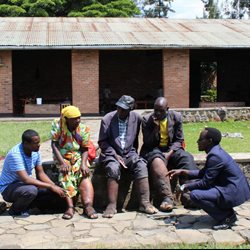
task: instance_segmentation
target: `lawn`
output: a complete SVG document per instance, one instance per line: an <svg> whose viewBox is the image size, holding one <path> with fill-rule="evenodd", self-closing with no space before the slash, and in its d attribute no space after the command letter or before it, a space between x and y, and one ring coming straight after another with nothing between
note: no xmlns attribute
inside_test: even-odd
<svg viewBox="0 0 250 250"><path fill-rule="evenodd" d="M202 153L198 151L197 142L201 130L202 130L206 127L214 127L220 130L222 134L229 133L229 134L236 133L241 133L243 139L236 137L237 138L222 137L221 146L227 151L231 153L250 152L250 121L228 121L224 122L217 122L195 123L184 123L183 126L186 145L186 150L194 154Z"/></svg>
<svg viewBox="0 0 250 250"><path fill-rule="evenodd" d="M214 127L218 128L222 133L241 133L244 139L238 138L231 138L223 137L221 144L223 148L229 152L233 153L246 152L250 152L250 121L229 121L227 122L218 122L196 123L184 123L183 126L186 145L186 149L191 153L195 154L200 153L197 148L197 140L202 129L207 126ZM34 129L39 133L41 138L41 143L49 139L49 134L51 127L51 121L39 121L23 122L17 121L19 122L0 122L0 156L5 156L9 149L21 141L21 135L25 129Z"/></svg>
<svg viewBox="0 0 250 250"><path fill-rule="evenodd" d="M49 139L49 133L51 129L51 121L40 121L26 122L28 121L23 122L17 121L19 122L0 122L0 156L5 156L10 149L15 145L20 142L21 142L21 136L23 132L27 129L31 129L36 130L39 134L41 139L41 143Z"/></svg>

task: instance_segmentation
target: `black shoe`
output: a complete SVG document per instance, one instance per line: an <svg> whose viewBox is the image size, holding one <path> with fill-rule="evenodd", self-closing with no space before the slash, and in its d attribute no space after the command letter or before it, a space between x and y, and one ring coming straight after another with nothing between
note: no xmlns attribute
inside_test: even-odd
<svg viewBox="0 0 250 250"><path fill-rule="evenodd" d="M29 212L27 211L18 212L14 211L11 207L8 211L9 215L10 215L14 217L26 218L30 216Z"/></svg>
<svg viewBox="0 0 250 250"><path fill-rule="evenodd" d="M215 230L225 230L230 228L234 225L237 220L236 214L234 213L233 215L225 219L219 223L213 226L212 229Z"/></svg>

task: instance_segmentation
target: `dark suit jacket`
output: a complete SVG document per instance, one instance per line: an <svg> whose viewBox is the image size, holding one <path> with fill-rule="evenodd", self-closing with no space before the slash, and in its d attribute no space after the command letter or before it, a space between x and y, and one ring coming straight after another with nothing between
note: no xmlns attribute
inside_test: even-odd
<svg viewBox="0 0 250 250"><path fill-rule="evenodd" d="M191 182L186 185L189 190L200 189L209 189L214 187L218 189L221 195L221 199L219 200L219 204L223 207L227 208L237 206L241 204L250 198L250 188L246 178L244 174L240 168L230 155L222 149L220 145L215 145L210 151L207 156L205 167L203 169L199 170L190 171L190 178L197 178L201 180L195 182Z"/></svg>
<svg viewBox="0 0 250 250"><path fill-rule="evenodd" d="M159 126L156 125L153 120L153 113L151 113L143 117L142 125L143 143L141 151L141 155L144 155L149 152L153 150L154 148L159 147L160 139L160 131ZM180 148L182 148L182 147L184 140L183 130L182 123L182 117L180 113L178 112L169 110L168 113L167 120L168 118L168 144L169 150L173 150L175 151Z"/></svg>
<svg viewBox="0 0 250 250"><path fill-rule="evenodd" d="M104 160L108 160L109 157L113 158L115 154L125 157L132 156L133 154L137 154L138 142L138 137L142 118L139 114L133 111L130 112L128 120L128 125L126 141L125 149L123 151L121 148L121 144L119 136L119 128L117 111L113 111L105 115L102 120L101 123L99 134L98 144L101 150L100 161Z"/></svg>

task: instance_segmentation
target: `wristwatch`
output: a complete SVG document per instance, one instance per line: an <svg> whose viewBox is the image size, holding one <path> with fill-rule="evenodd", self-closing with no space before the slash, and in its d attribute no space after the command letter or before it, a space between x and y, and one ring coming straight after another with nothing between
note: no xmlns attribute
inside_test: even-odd
<svg viewBox="0 0 250 250"><path fill-rule="evenodd" d="M184 184L180 186L180 190L183 191L185 190L186 186L185 184Z"/></svg>

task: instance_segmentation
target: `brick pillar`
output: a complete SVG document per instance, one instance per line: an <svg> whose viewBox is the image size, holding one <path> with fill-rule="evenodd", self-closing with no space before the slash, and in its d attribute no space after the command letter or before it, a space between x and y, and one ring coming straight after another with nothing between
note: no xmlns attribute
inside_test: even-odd
<svg viewBox="0 0 250 250"><path fill-rule="evenodd" d="M189 54L189 50L179 49L167 49L163 51L163 86L164 96L168 99L168 103L170 108L189 108Z"/></svg>
<svg viewBox="0 0 250 250"><path fill-rule="evenodd" d="M72 97L73 105L78 106L82 114L99 114L99 50L73 50L72 53Z"/></svg>
<svg viewBox="0 0 250 250"><path fill-rule="evenodd" d="M0 113L3 114L13 114L13 95L12 90L13 92L12 83L12 55L11 51L0 51L0 60L1 58L0 65Z"/></svg>

